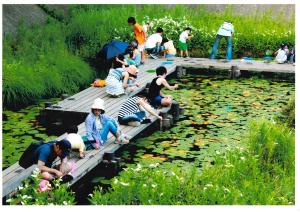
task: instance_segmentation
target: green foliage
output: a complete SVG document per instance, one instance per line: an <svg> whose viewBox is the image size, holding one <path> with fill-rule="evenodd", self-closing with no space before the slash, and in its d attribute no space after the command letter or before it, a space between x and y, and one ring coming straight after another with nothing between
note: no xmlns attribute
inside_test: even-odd
<svg viewBox="0 0 300 212"><path fill-rule="evenodd" d="M244 56L261 57L268 53L276 51L279 45L283 42L287 42L293 46L295 42L295 26L294 19L288 20L281 16L274 18L271 11L263 14L242 15L234 14L233 7L228 7L225 12L221 13L211 12L206 11L205 6L200 5L191 7L187 5L176 5L172 6L166 5L77 5L72 7L72 17L69 23L68 38L68 44L71 49L79 55L83 57L94 57L101 47L105 43L109 40L116 39L128 42L133 39L132 29L127 23L127 19L130 15L136 17L138 23L152 21L154 25L153 29L148 34L153 33L159 25L163 27L165 36L170 39L172 39L177 47L179 36L186 26L191 26L194 37L189 44L193 56L198 57L208 57L213 44L215 35L218 29L224 20L229 20L235 25L235 32L233 38L233 56L238 58ZM219 51L221 55L225 55L225 40L223 40ZM285 23L283 28L282 23Z"/></svg>
<svg viewBox="0 0 300 212"><path fill-rule="evenodd" d="M18 187L18 189L14 195L5 201L11 205L74 205L76 204L75 200L75 196L74 192L70 191L70 190L66 184L61 184L59 179L53 180L53 186L49 185L49 191L43 191L39 190L39 185L41 177L38 170L35 170L31 178L24 181L22 185Z"/></svg>
<svg viewBox="0 0 300 212"><path fill-rule="evenodd" d="M96 189L91 195L90 202L93 204L116 205L197 205L201 204L212 205L218 204L225 205L239 204L242 205L254 205L295 204L295 177L294 148L293 144L295 140L292 132L285 127L279 126L271 122L264 121L254 123L251 128L251 135L247 142L249 149L245 149L238 147L227 148L224 154L217 153L214 155L215 161L214 165L205 166L202 172L197 168L192 165L187 165L182 168L177 167L175 164L167 169L158 163L143 166L139 164L136 166L131 166L123 171L118 178L116 177L111 180L111 186L106 193L100 188ZM283 145L287 145L291 149L286 152L286 156L280 155L280 151L265 147L271 145L286 149ZM273 139L279 132L288 134L289 136L282 137L282 142ZM267 160L256 152L261 150L273 160ZM263 145L258 147L254 145L254 139ZM264 130L267 124L269 127L269 131ZM290 163L288 170L285 165ZM267 170L262 168L267 166Z"/></svg>
<svg viewBox="0 0 300 212"><path fill-rule="evenodd" d="M90 67L79 58L71 54L67 49L65 42L65 35L61 24L49 20L47 24L43 27L36 27L32 29L26 29L24 25L20 26L19 31L16 37L5 37L3 43L4 47L3 56L3 97L4 107L20 107L32 103L41 98L46 97L51 97L59 95L62 93L73 93L79 91L80 88L87 85L91 80L93 73Z"/></svg>
<svg viewBox="0 0 300 212"><path fill-rule="evenodd" d="M292 98L288 103L283 109L281 114L278 117L278 121L284 124L287 124L289 127L294 128L295 128L295 98Z"/></svg>

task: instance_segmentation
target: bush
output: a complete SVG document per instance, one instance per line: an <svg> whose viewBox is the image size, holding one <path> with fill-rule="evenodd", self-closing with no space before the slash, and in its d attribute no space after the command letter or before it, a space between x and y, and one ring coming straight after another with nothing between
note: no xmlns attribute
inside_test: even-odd
<svg viewBox="0 0 300 212"><path fill-rule="evenodd" d="M79 89L87 85L91 82L93 76L93 72L89 66L78 57L71 54L67 49L65 42L65 36L63 30L62 25L53 21L49 20L47 24L43 27L36 27L32 29L26 29L22 24L16 37L4 37L3 80L3 97L4 107L16 108L30 104L41 98L57 96L63 93L73 93L79 91Z"/></svg>
<svg viewBox="0 0 300 212"><path fill-rule="evenodd" d="M277 120L282 123L285 124L291 128L295 128L295 98L292 98L288 103L286 107L284 107L280 115L279 115Z"/></svg>
<svg viewBox="0 0 300 212"><path fill-rule="evenodd" d="M144 167L139 164L134 167L130 167L121 172L120 176L116 177L111 180L111 188L106 192L99 188L94 191L89 201L93 204L115 205L124 204L133 205L137 204L144 205L197 205L201 204L212 205L218 204L225 205L239 204L242 205L256 205L295 204L295 180L294 133L285 127L280 126L264 120L260 122L252 122L250 135L247 140L248 148L244 149L239 147L227 147L224 156L216 152L214 165L208 165L201 171L197 168L190 165L180 168L175 165L171 168L165 169L157 163Z"/></svg>
<svg viewBox="0 0 300 212"><path fill-rule="evenodd" d="M192 33L194 36L189 45L193 56L198 57L208 57L213 44L215 35L220 25L226 20L231 20L235 27L235 32L233 38L233 54L235 58L239 58L243 56L262 57L267 53L276 51L282 42L287 42L294 47L295 40L295 26L294 19L288 20L281 16L274 18L271 11L260 16L256 14L251 15L233 15L233 6L228 8L224 13L209 12L201 5L191 7L188 5L176 5L172 6L168 5L98 5L78 6L72 7L72 17L69 23L68 39L68 44L71 49L79 55L86 58L94 57L96 54L107 41L114 39L130 42L133 38L132 28L127 23L128 16L135 16L138 23L146 22L150 20L154 22L154 28L148 34L153 33L159 25L164 28L165 36L173 40L176 46L178 47L179 34L188 26L192 27ZM219 48L220 55L226 55L225 41L222 41ZM282 22L286 23L283 28Z"/></svg>
<svg viewBox="0 0 300 212"><path fill-rule="evenodd" d="M53 184L48 186L49 191L43 191L39 189L39 183L41 182L40 177L41 177L38 170L35 170L31 178L24 181L22 185L18 187L18 191L10 198L5 201L11 205L74 205L76 204L75 200L75 196L74 192L71 192L66 184L60 184L60 179L53 180Z"/></svg>

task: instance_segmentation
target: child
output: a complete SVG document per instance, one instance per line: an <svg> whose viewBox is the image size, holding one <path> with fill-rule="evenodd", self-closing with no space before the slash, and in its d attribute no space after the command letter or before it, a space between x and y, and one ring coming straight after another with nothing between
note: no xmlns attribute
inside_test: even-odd
<svg viewBox="0 0 300 212"><path fill-rule="evenodd" d="M69 141L71 145L71 149L74 150L75 150L75 149L79 151L80 158L84 158L85 156L84 157L85 146L83 141L80 135L79 135L75 133L69 133L65 139L65 140Z"/></svg>
<svg viewBox="0 0 300 212"><path fill-rule="evenodd" d="M103 145L107 140L109 132L111 132L116 138L115 143L120 144L125 144L129 142L130 137L122 133L121 132L117 123L113 118L108 116L104 114L105 112L104 102L102 99L98 98L96 99L95 99L93 104L91 107L91 112L87 117L85 121L87 139L91 141L95 141L97 145L97 149L99 149L101 145Z"/></svg>
<svg viewBox="0 0 300 212"><path fill-rule="evenodd" d="M163 45L165 49L164 54L164 58L170 58L175 57L176 53L176 49L175 48L172 40L165 39L163 42L164 43Z"/></svg>
<svg viewBox="0 0 300 212"><path fill-rule="evenodd" d="M165 67L161 66L156 69L156 73L157 77L153 79L150 85L149 90L148 99L151 105L155 107L164 106L168 106L172 104L172 96L168 95L164 95L161 91L162 88L165 87L171 90L178 88L178 86L176 83L174 86L170 86L166 80L167 71Z"/></svg>
<svg viewBox="0 0 300 212"><path fill-rule="evenodd" d="M138 69L133 65L129 65L128 67L111 69L106 79L106 92L112 96L113 97L118 97L123 94L125 93L125 89L130 91L134 90L131 88L134 86L140 87L138 83L132 84L130 84L129 77L137 78Z"/></svg>
<svg viewBox="0 0 300 212"><path fill-rule="evenodd" d="M138 51L140 52L141 56L141 64L144 64L145 58L144 52L145 46L146 36L142 26L139 25L136 21L134 17L129 17L127 22L128 22L129 25L133 26L134 33L135 39L138 43Z"/></svg>
<svg viewBox="0 0 300 212"><path fill-rule="evenodd" d="M276 60L279 64L283 64L283 63L287 62L287 57L289 53L288 45L286 44L281 44L280 49L279 49L274 53L276 56L275 60L276 58Z"/></svg>
<svg viewBox="0 0 300 212"><path fill-rule="evenodd" d="M153 59L157 59L157 58L156 54L160 52L164 51L164 47L162 45L161 47L162 39L163 29L160 27L158 27L155 33L150 36L149 37L146 42L145 46L146 50L150 55Z"/></svg>
<svg viewBox="0 0 300 212"><path fill-rule="evenodd" d="M186 57L189 57L188 50L187 42L188 38L189 40L194 36L188 35L190 34L192 29L189 27L188 27L180 34L179 39L179 43L180 55L182 58L184 53Z"/></svg>
<svg viewBox="0 0 300 212"><path fill-rule="evenodd" d="M137 46L133 46L129 48L128 49L128 56L127 61L128 65L135 65L137 67L141 65L141 55L137 48Z"/></svg>
<svg viewBox="0 0 300 212"><path fill-rule="evenodd" d="M118 120L120 124L132 126L138 126L142 123L149 123L152 121L149 119L145 119L146 117L146 111L155 116L162 121L162 117L157 114L147 102L146 96L142 95L137 95L139 96L132 97L126 100L122 105L118 115ZM145 109L143 110L140 109Z"/></svg>
<svg viewBox="0 0 300 212"><path fill-rule="evenodd" d="M212 50L211 54L210 59L215 59L215 58L217 54L218 48L220 40L224 37L227 41L227 47L226 58L226 62L231 60L232 58L232 36L234 32L234 27L232 23L228 21L227 22L225 21L220 27L217 33L214 44Z"/></svg>

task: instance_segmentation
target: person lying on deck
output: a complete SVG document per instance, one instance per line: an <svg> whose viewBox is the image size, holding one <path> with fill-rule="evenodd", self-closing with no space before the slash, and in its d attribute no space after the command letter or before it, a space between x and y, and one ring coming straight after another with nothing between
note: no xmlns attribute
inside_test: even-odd
<svg viewBox="0 0 300 212"><path fill-rule="evenodd" d="M115 143L120 144L125 144L129 142L130 138L130 137L120 132L117 122L112 118L103 113L105 113L104 101L100 98L96 98L98 99L95 99L93 104L91 108L91 112L87 117L85 121L87 139L91 141L95 141L96 145L94 147L97 149L104 145L104 144L107 140L109 132L111 132L116 138Z"/></svg>
<svg viewBox="0 0 300 212"><path fill-rule="evenodd" d="M111 69L106 79L106 92L109 94L114 97L118 97L126 92L131 92L133 91L135 86L138 87L141 85L135 81L133 84L130 78L137 78L138 70L134 65L129 65L128 67Z"/></svg>
<svg viewBox="0 0 300 212"><path fill-rule="evenodd" d="M152 121L149 119L145 119L146 117L146 111L155 116L162 121L162 117L158 115L148 103L146 98L145 95L141 94L142 95L135 96L127 99L122 105L118 115L118 120L120 124L125 125L134 126L138 126L142 123L149 123Z"/></svg>
<svg viewBox="0 0 300 212"><path fill-rule="evenodd" d="M167 69L163 66L161 66L156 69L156 71L157 77L153 79L151 83L149 88L148 99L151 105L156 108L161 106L166 107L172 104L172 96L163 94L161 91L162 88L165 87L171 90L175 90L179 86L176 84L172 86L168 84L167 80L165 79L167 75Z"/></svg>

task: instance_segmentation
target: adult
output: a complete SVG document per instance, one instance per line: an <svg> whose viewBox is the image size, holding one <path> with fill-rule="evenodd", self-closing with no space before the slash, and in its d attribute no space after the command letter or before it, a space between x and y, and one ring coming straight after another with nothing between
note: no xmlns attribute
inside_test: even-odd
<svg viewBox="0 0 300 212"><path fill-rule="evenodd" d="M175 90L179 86L176 84L172 86L168 84L167 80L165 79L167 75L167 71L165 67L161 66L156 69L156 73L157 77L153 79L150 85L149 90L148 98L150 102L151 105L155 107L166 106L168 106L172 104L172 96L163 94L161 91L162 88L165 87L170 90Z"/></svg>
<svg viewBox="0 0 300 212"><path fill-rule="evenodd" d="M155 33L148 37L148 38L145 45L146 50L150 55L153 59L157 59L156 53L157 54L161 52L164 51L164 46L161 45L162 41L162 39L163 29L160 27L158 27Z"/></svg>
<svg viewBox="0 0 300 212"><path fill-rule="evenodd" d="M105 113L104 101L100 98L96 98L98 99L95 99L93 104L91 107L91 112L87 117L85 121L87 139L96 143L96 148L99 150L100 146L104 145L107 140L109 132L111 132L116 138L115 143L121 144L125 144L129 142L130 137L120 132L117 122L111 117L103 113Z"/></svg>
<svg viewBox="0 0 300 212"><path fill-rule="evenodd" d="M140 85L138 82L132 83L133 82L132 78L136 79L137 78L138 70L135 65L129 65L128 67L122 68L118 68L110 69L109 73L106 79L106 92L112 96L117 97L125 93L125 89L127 91L133 91L134 87L134 86L139 87Z"/></svg>
<svg viewBox="0 0 300 212"><path fill-rule="evenodd" d="M63 161L69 154L71 149L71 145L69 141L65 140L60 140L62 141L51 141L42 145L36 149L33 153L34 161L38 166L38 167L41 172L42 178L46 180L52 180L52 179L64 176L64 175L68 173L63 173L60 169L62 163L63 165ZM53 161L58 157L61 159L61 164L54 168L52 166Z"/></svg>
<svg viewBox="0 0 300 212"><path fill-rule="evenodd" d="M227 42L227 49L226 56L226 60L229 61L232 59L232 36L234 32L234 27L232 23L228 22L225 21L220 27L217 33L214 44L212 50L210 58L213 59L216 57L219 43L222 38L225 38Z"/></svg>
<svg viewBox="0 0 300 212"><path fill-rule="evenodd" d="M149 119L145 119L146 117L146 111L155 116L162 121L162 117L157 114L147 102L147 98L143 95L139 95L127 99L122 105L119 112L118 116L118 120L120 124L125 125L134 126L138 126L142 123L149 123L152 121Z"/></svg>
<svg viewBox="0 0 300 212"><path fill-rule="evenodd" d="M141 63L142 65L145 61L145 55L144 53L146 37L143 27L137 23L134 17L129 17L127 21L129 25L133 26L134 35L136 42L137 40L138 46L138 50L141 54Z"/></svg>

